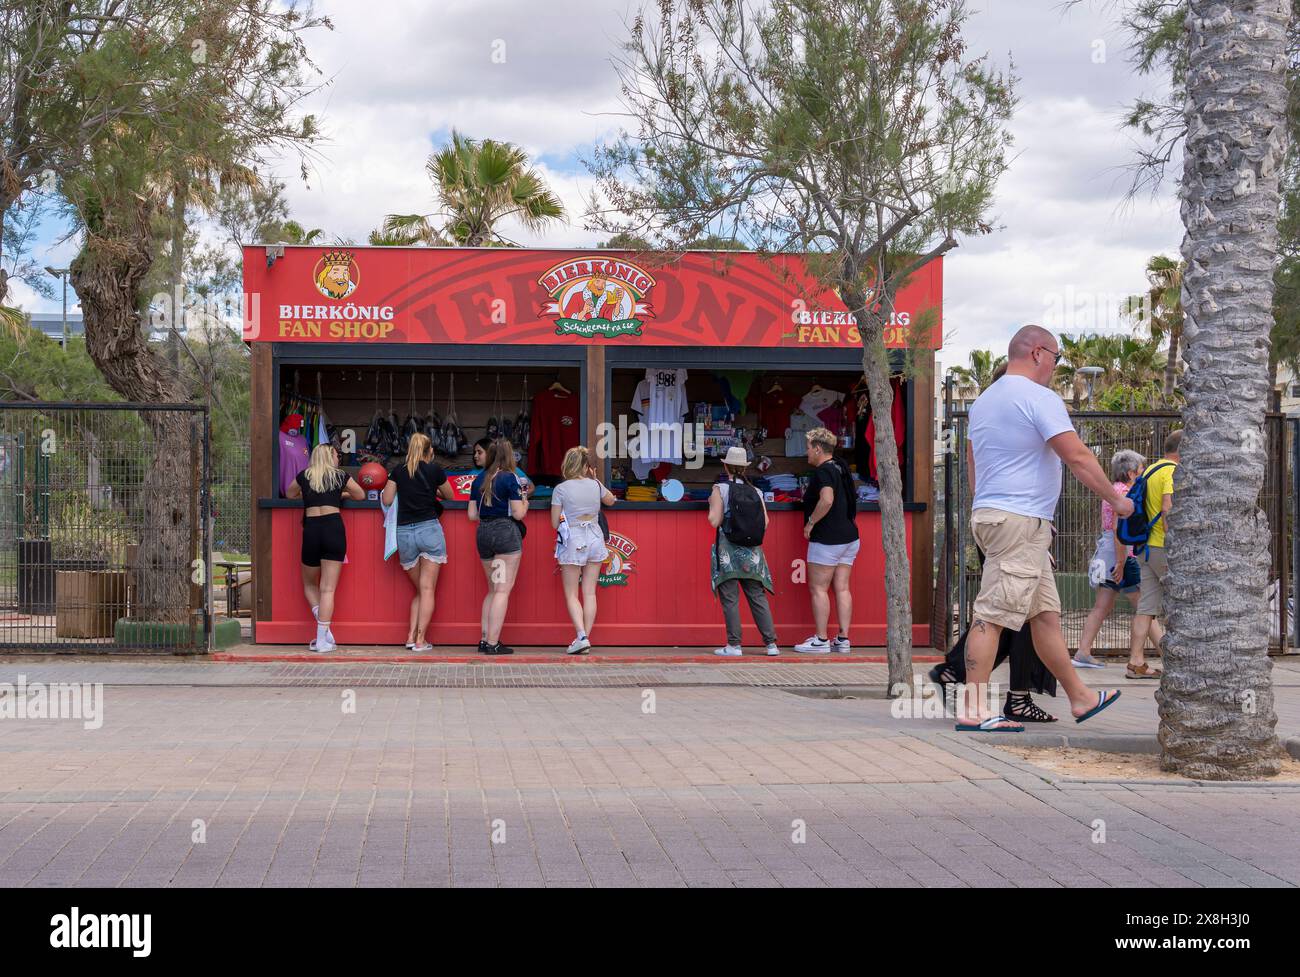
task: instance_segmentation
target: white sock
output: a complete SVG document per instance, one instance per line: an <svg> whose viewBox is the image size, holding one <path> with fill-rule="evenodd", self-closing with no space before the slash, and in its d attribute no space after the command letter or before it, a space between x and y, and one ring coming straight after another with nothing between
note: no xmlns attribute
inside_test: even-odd
<svg viewBox="0 0 1300 977"><path fill-rule="evenodd" d="M314 618L319 624L319 605L312 605L311 610Z"/></svg>
<svg viewBox="0 0 1300 977"><path fill-rule="evenodd" d="M318 622L317 627L317 644L331 643L332 635L331 637L329 622Z"/></svg>

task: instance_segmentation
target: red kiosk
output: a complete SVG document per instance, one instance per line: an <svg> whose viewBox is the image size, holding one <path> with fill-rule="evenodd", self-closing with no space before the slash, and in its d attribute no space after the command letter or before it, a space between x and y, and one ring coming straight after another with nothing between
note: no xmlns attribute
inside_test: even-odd
<svg viewBox="0 0 1300 977"><path fill-rule="evenodd" d="M619 432L637 420L638 384L648 376L675 371L688 406L683 422L700 422L690 447L717 451L745 436L786 499L805 468L800 431L780 427L814 406L844 404L844 457L872 469L861 424L861 351L856 328L836 294L818 289L800 259L739 252L690 252L664 260L624 251L257 246L244 251L245 337L252 351L254 641L271 644L306 644L315 631L300 579L301 506L280 493L279 427L285 413L319 410L346 449L359 450L375 414L454 416L471 442L504 419L530 415L555 429L533 432L522 465L540 486L559 475L554 441L592 445L605 436L615 450L604 475L626 478L629 496L607 513L612 535L594 638L596 646L714 646L723 638L721 611L709 585L709 528L702 499L632 501L655 496L654 487L636 486L637 467L619 453ZM913 587L914 641L929 643L934 351L941 341L942 268L935 260L902 289L886 345L914 348L913 370L895 381ZM332 627L341 645L402 645L412 590L395 557L385 561L382 513L374 501L345 506L348 550ZM572 637L554 557L547 496L531 502L524 555L502 640L517 646L564 646ZM442 516L450 559L439 580L431 638L436 645L476 646L485 585L463 501ZM771 521L765 547L776 590L770 601L780 642L787 646L811 633L801 509L797 502L770 501ZM855 647L883 645L885 618L880 517L877 503L861 500L857 518L863 541L853 578ZM711 454L699 465L656 465L699 497L721 471ZM456 484L465 485L469 456L438 457ZM354 473L362 455L345 449L344 462ZM746 612L745 644L758 639ZM859 471L869 498L871 471Z"/></svg>

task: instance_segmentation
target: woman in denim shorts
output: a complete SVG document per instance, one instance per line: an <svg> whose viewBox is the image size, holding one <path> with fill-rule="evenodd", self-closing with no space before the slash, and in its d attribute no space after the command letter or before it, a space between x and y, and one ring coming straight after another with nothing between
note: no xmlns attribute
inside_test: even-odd
<svg viewBox="0 0 1300 977"><path fill-rule="evenodd" d="M417 432L410 437L406 461L391 472L382 494L386 506L397 500L397 543L400 562L417 590L411 604L406 648L418 652L432 651L433 647L427 639L427 630L435 607L435 590L441 566L448 561L444 534L439 519L443 508L440 500L453 498L452 488L443 469L435 462L430 438Z"/></svg>
<svg viewBox="0 0 1300 977"><path fill-rule="evenodd" d="M476 544L488 587L482 610L482 631L478 651L491 655L512 655L514 650L501 643L500 636L522 555L522 523L528 506L517 477L513 446L507 439L499 439L488 448L485 471L476 476L472 485L468 509L469 521L479 523L476 533Z"/></svg>

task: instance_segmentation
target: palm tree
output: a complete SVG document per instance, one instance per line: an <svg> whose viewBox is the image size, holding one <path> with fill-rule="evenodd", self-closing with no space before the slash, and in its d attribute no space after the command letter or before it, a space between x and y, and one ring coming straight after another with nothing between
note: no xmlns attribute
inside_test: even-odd
<svg viewBox="0 0 1300 977"><path fill-rule="evenodd" d="M1185 431L1168 525L1169 601L1163 677L1157 695L1162 768L1193 778L1224 780L1277 775L1282 754L1277 736L1268 645L1269 528L1258 502L1267 460L1263 421L1270 394L1268 354L1278 237L1279 179L1285 164L1288 98L1287 33L1291 0L1189 0L1186 19L1186 114L1188 122L1181 187L1186 328Z"/></svg>
<svg viewBox="0 0 1300 977"><path fill-rule="evenodd" d="M959 394L962 399L973 399L991 384L994 372L1008 361L1005 355L995 357L990 350L975 349L969 353L969 367L953 366L947 370L959 385Z"/></svg>
<svg viewBox="0 0 1300 977"><path fill-rule="evenodd" d="M1163 397L1166 404L1172 403L1183 331L1184 316L1181 298L1185 263L1162 255L1156 255L1147 262L1146 275L1149 285L1146 294L1131 296L1122 303L1121 314L1129 318L1158 344L1168 339L1169 349L1164 368Z"/></svg>
<svg viewBox="0 0 1300 977"><path fill-rule="evenodd" d="M1055 379L1058 390L1069 393L1072 408L1076 411L1080 409L1083 396L1088 387L1085 375L1078 371L1084 366L1109 366L1098 362L1097 336L1080 336L1076 338L1063 334L1058 337L1061 356L1055 371Z"/></svg>
<svg viewBox="0 0 1300 977"><path fill-rule="evenodd" d="M513 245L502 237L497 227L506 218L516 218L529 232L540 232L552 221L563 221L565 211L558 197L547 187L541 175L530 166L525 151L510 143L491 140L472 140L453 130L449 144L429 157L425 165L435 189L439 209L430 214L387 215L381 230L370 233L370 244L413 244L472 247Z"/></svg>

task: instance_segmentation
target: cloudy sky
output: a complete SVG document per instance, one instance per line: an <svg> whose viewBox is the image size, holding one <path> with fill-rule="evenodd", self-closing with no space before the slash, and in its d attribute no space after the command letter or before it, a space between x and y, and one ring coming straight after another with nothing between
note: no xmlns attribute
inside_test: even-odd
<svg viewBox="0 0 1300 977"><path fill-rule="evenodd" d="M515 141L527 150L573 214L581 214L581 196L591 182L579 160L617 126L617 87L609 60L639 2L605 0L318 0L336 29L318 32L308 44L328 83L312 102L331 137L305 186L291 165L284 168L292 214L302 225L360 241L388 213L433 209L423 161L454 127L469 135ZM1019 80L1013 163L999 186L994 235L963 242L945 261L945 365L964 362L971 348L1003 348L1014 326L1030 321L1070 332L1121 329L1115 309L1120 297L1142 289L1144 261L1154 253L1176 254L1182 233L1174 193L1125 201L1134 143L1118 126L1122 110L1137 94L1154 92L1156 80L1134 77L1112 3L1090 0L1066 10L1055 0L970 0L969 49L986 52L1001 65L1013 60ZM517 231L517 240L551 246L591 246L598 238L577 219L536 239ZM43 301L19 284L15 295L28 310L57 311L60 303ZM38 248L41 264L66 262L73 245Z"/></svg>

